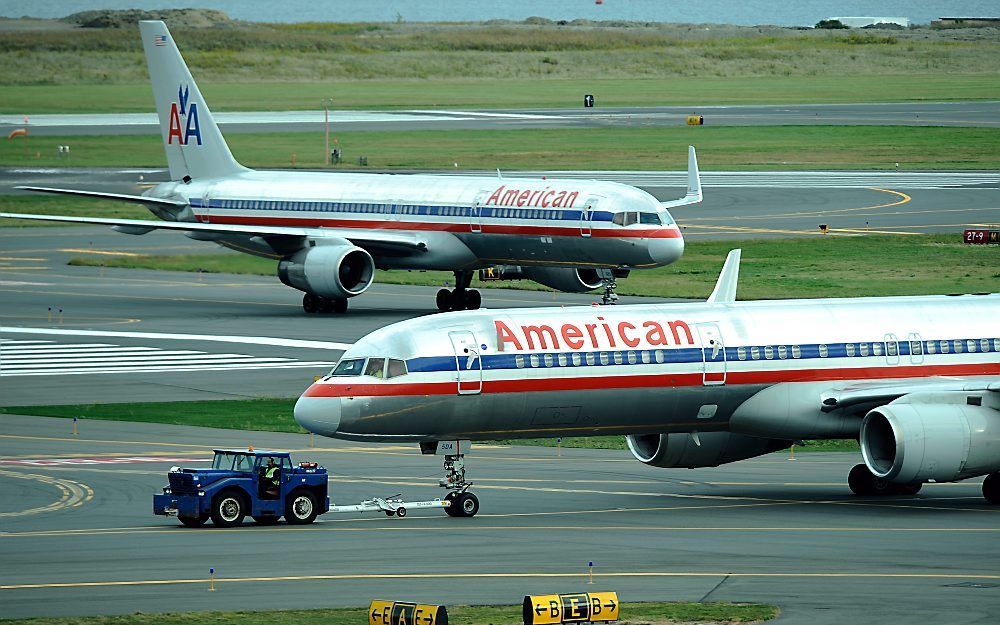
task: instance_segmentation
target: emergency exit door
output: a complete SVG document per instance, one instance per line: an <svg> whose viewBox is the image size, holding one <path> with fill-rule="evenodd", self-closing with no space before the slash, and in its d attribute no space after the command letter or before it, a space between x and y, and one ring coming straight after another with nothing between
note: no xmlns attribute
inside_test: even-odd
<svg viewBox="0 0 1000 625"><path fill-rule="evenodd" d="M725 347L721 333L716 323L698 323L696 327L701 346L703 365L703 385L725 385L727 367Z"/></svg>
<svg viewBox="0 0 1000 625"><path fill-rule="evenodd" d="M482 363L479 345L473 333L469 331L455 331L449 333L456 360L456 370L457 394L464 395L479 394L482 389Z"/></svg>

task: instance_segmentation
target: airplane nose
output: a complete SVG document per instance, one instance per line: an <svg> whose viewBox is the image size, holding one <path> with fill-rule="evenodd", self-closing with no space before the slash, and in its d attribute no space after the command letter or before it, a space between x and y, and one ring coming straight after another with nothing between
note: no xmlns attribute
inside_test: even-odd
<svg viewBox="0 0 1000 625"><path fill-rule="evenodd" d="M310 397L302 396L297 401L294 408L294 417L297 423L310 432L331 437L337 430L340 424L342 411L341 398L337 397Z"/></svg>
<svg viewBox="0 0 1000 625"><path fill-rule="evenodd" d="M666 265L675 262L682 256L684 248L684 242L682 237L675 238L658 238L649 240L648 249L651 260L658 265Z"/></svg>

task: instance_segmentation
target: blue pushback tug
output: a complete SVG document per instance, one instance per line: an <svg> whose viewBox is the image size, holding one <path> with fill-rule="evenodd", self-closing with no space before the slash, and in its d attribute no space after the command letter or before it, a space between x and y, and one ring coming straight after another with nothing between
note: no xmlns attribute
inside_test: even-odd
<svg viewBox="0 0 1000 625"><path fill-rule="evenodd" d="M289 452L215 449L211 468L172 468L168 474L169 486L153 497L153 513L159 515L177 516L183 526L200 527L210 518L216 527L231 527L241 524L246 516L251 516L258 524L274 524L283 516L288 524L311 524L317 515L329 512L327 470L313 462L305 462L293 467Z"/></svg>

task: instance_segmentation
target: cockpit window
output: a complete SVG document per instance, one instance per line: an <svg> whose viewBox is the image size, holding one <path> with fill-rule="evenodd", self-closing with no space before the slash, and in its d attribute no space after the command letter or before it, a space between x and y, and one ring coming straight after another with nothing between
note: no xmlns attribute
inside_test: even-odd
<svg viewBox="0 0 1000 625"><path fill-rule="evenodd" d="M641 224L650 225L662 225L659 214L653 213L646 213L644 212L639 214Z"/></svg>
<svg viewBox="0 0 1000 625"><path fill-rule="evenodd" d="M388 379L406 375L407 371L405 361L397 359L389 359L386 371L386 378Z"/></svg>
<svg viewBox="0 0 1000 625"><path fill-rule="evenodd" d="M385 361L385 358L370 358L364 372L364 375L382 379L383 378Z"/></svg>
<svg viewBox="0 0 1000 625"><path fill-rule="evenodd" d="M638 222L638 213L633 211L627 212L620 212L613 215L612 222L617 225L624 226L632 225Z"/></svg>
<svg viewBox="0 0 1000 625"><path fill-rule="evenodd" d="M342 360L336 367L331 374L334 376L356 376L361 375L364 365L365 359L361 358L354 359Z"/></svg>

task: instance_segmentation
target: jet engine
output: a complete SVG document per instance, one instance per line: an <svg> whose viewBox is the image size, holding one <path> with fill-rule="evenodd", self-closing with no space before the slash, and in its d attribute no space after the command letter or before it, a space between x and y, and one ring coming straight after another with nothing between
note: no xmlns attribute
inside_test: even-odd
<svg viewBox="0 0 1000 625"><path fill-rule="evenodd" d="M279 262L278 269L278 277L285 284L293 288L329 299L340 299L353 297L359 295L369 288L373 281L375 270L375 266L372 256L365 250L344 241L339 243L331 242L325 245L321 242L314 247L305 248Z"/></svg>
<svg viewBox="0 0 1000 625"><path fill-rule="evenodd" d="M728 432L709 432L696 434L680 433L633 435L627 436L627 444L634 457L644 464L662 468L692 468L713 467L758 456L789 447L792 442L787 440L759 438Z"/></svg>
<svg viewBox="0 0 1000 625"><path fill-rule="evenodd" d="M959 398L963 403L937 403L914 401L918 398L905 397L870 411L863 420L860 432L860 442L865 463L874 476L896 483L910 483L928 481L953 481L1000 471L1000 414L996 409L982 406L983 397L973 396L966 398L964 392Z"/></svg>
<svg viewBox="0 0 1000 625"><path fill-rule="evenodd" d="M527 266L522 269L525 278L563 292L578 293L589 292L602 286L602 281L596 269L588 268L542 267L533 267Z"/></svg>

